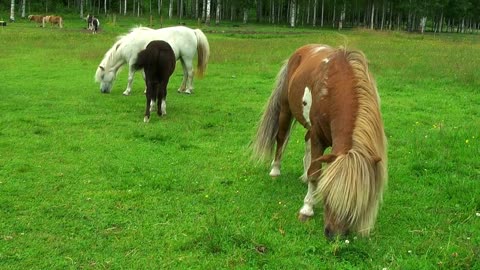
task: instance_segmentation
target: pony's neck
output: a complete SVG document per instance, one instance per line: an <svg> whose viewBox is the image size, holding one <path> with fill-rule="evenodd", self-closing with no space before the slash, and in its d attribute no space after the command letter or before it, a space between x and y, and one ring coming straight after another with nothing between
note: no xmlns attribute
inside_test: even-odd
<svg viewBox="0 0 480 270"><path fill-rule="evenodd" d="M117 43L115 43L113 47L107 52L103 60L102 61L101 66L105 66L105 70L112 70L116 72L117 72L120 67L125 64L125 61L117 49Z"/></svg>

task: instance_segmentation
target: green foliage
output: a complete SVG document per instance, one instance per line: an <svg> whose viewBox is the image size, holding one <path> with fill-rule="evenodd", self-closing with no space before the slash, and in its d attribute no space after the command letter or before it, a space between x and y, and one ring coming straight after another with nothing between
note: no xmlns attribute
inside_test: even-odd
<svg viewBox="0 0 480 270"><path fill-rule="evenodd" d="M121 96L126 84L126 70L121 71L111 94L101 94L93 79L96 67L117 36L137 24L149 25L147 19L118 17L115 24L108 18L102 19L102 31L95 36L84 29L85 22L73 16L66 18L64 29L38 27L23 20L0 29L1 103L0 128L0 269L412 269L480 269L480 181L479 142L480 70L480 41L476 35L413 35L395 32L383 33L354 30L342 33L304 29L294 31L285 27L251 26L233 27L227 24L216 27L202 27L210 40L211 56L205 79L195 79L195 94L188 96L175 93L182 79L180 64L170 81L167 99L167 116L160 118L153 115L149 124L143 124L144 98L142 77L137 73L131 97ZM282 175L277 180L268 177L268 164L254 165L249 158L248 145L281 64L298 47L308 43L323 43L361 49L367 55L381 95L383 116L389 143L389 184L375 229L369 238L351 237L328 243L323 236L322 206L317 207L315 218L305 223L297 222L296 215L307 189L298 179L302 172L303 130L296 126L285 154ZM187 26L197 27L196 22L187 21ZM163 26L176 22L167 20Z"/></svg>

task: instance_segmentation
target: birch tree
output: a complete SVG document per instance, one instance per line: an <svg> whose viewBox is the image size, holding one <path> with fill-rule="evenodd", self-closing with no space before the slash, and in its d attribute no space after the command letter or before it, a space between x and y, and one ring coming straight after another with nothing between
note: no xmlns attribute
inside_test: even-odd
<svg viewBox="0 0 480 270"><path fill-rule="evenodd" d="M290 27L295 27L296 15L296 0L291 0L290 3Z"/></svg>
<svg viewBox="0 0 480 270"><path fill-rule="evenodd" d="M15 21L15 0L11 0L10 18L10 21Z"/></svg>
<svg viewBox="0 0 480 270"><path fill-rule="evenodd" d="M26 0L22 0L22 7L21 18L25 18L26 16L25 12Z"/></svg>
<svg viewBox="0 0 480 270"><path fill-rule="evenodd" d="M216 13L216 24L218 25L220 23L220 19L221 15L220 16L221 10L221 2L222 4L221 0L217 0Z"/></svg>
<svg viewBox="0 0 480 270"><path fill-rule="evenodd" d="M210 20L211 14L210 15L211 0L206 0L206 13L205 22L208 26L210 24Z"/></svg>
<svg viewBox="0 0 480 270"><path fill-rule="evenodd" d="M173 14L173 0L170 0L169 3L169 9L168 13L169 19L171 19Z"/></svg>

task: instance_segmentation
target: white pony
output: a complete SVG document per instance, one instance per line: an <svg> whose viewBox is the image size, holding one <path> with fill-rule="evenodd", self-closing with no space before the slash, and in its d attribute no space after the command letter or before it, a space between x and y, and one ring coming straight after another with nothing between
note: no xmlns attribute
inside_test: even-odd
<svg viewBox="0 0 480 270"><path fill-rule="evenodd" d="M128 63L129 69L128 82L127 87L123 94L130 95L135 71L133 67L139 52L146 48L149 43L154 40L162 40L167 42L172 48L175 54L176 60L180 59L183 69L183 80L178 92L183 92L188 94L192 93L193 87L193 60L196 52L198 55L197 69L198 75L202 76L206 69L210 52L208 40L200 29L192 29L182 26L176 26L156 30L145 27L141 27L133 28L128 34L119 37L118 41L108 50L98 67L95 76L95 81L100 83L100 89L102 93L110 93L112 85L121 66Z"/></svg>

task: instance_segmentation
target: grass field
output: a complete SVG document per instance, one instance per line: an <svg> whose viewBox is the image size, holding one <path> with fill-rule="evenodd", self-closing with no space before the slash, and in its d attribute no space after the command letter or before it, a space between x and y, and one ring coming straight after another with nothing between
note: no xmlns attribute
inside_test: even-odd
<svg viewBox="0 0 480 270"><path fill-rule="evenodd" d="M227 24L202 28L210 40L211 56L205 79L195 81L195 94L187 96L175 93L182 77L179 64L169 84L167 116L160 119L153 114L149 124L143 123L144 99L142 77L137 73L132 96L121 96L126 84L127 70L120 72L111 94L101 94L93 76L98 64L117 36L137 24L148 24L148 19L118 18L116 25L102 17L102 31L95 36L83 29L84 22L72 16L66 20L64 29L40 28L22 20L0 29L0 269L405 269L480 269L480 49L480 37L475 35L428 35L352 30L339 33L334 31L250 25L237 27ZM322 209L306 224L295 219L307 189L298 179L302 172L303 130L297 125L285 154L281 178L270 179L268 164L255 164L249 158L248 145L282 62L298 47L308 43L324 43L336 46L345 45L365 51L382 99L382 109L389 145L389 183L375 229L370 237L328 242L323 235ZM197 22L186 21L188 27L197 27ZM166 20L164 26L178 23Z"/></svg>

